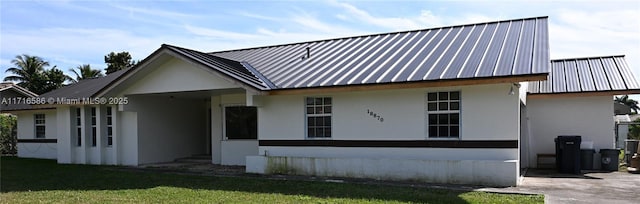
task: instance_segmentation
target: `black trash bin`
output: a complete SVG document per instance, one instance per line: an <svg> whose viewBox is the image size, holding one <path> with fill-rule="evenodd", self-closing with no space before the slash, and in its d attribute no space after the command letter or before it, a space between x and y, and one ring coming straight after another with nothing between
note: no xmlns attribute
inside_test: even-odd
<svg viewBox="0 0 640 204"><path fill-rule="evenodd" d="M628 164L630 164L631 157L636 153L640 142L640 140L625 140L625 162Z"/></svg>
<svg viewBox="0 0 640 204"><path fill-rule="evenodd" d="M619 149L600 149L601 159L601 169L604 171L618 171L618 168L619 164L618 159L620 151Z"/></svg>
<svg viewBox="0 0 640 204"><path fill-rule="evenodd" d="M580 153L581 136L559 136L555 139L556 147L556 167L559 173L563 173L580 174Z"/></svg>
<svg viewBox="0 0 640 204"><path fill-rule="evenodd" d="M593 158L596 151L593 149L582 149L580 150L581 154L580 161L581 161L580 165L582 170L592 170L593 168Z"/></svg>

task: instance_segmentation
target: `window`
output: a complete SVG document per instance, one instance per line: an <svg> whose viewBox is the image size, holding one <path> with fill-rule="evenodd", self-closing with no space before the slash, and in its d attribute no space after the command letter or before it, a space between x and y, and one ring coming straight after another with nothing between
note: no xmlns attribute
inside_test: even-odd
<svg viewBox="0 0 640 204"><path fill-rule="evenodd" d="M96 109L95 107L91 107L91 128L92 146L97 146L97 126Z"/></svg>
<svg viewBox="0 0 640 204"><path fill-rule="evenodd" d="M431 92L427 93L427 103L428 137L431 138L460 138L460 91L453 91L451 92Z"/></svg>
<svg viewBox="0 0 640 204"><path fill-rule="evenodd" d="M45 138L46 129L45 122L45 115L43 114L36 114L34 115L35 121L35 137L38 138Z"/></svg>
<svg viewBox="0 0 640 204"><path fill-rule="evenodd" d="M308 138L331 138L332 132L331 126L332 122L331 120L332 114L332 97L306 97L306 113L307 135Z"/></svg>
<svg viewBox="0 0 640 204"><path fill-rule="evenodd" d="M82 121L81 112L81 108L77 108L75 109L76 113L76 145L78 146L82 146Z"/></svg>
<svg viewBox="0 0 640 204"><path fill-rule="evenodd" d="M228 139L257 139L257 107L237 106L230 106L225 108L225 137Z"/></svg>
<svg viewBox="0 0 640 204"><path fill-rule="evenodd" d="M112 107L106 107L106 111L107 129L107 144L108 146L112 146L113 144L113 132Z"/></svg>

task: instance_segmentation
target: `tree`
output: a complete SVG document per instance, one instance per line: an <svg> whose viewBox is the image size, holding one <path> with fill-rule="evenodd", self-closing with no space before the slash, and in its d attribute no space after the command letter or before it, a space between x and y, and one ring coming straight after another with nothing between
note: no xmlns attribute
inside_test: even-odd
<svg viewBox="0 0 640 204"><path fill-rule="evenodd" d="M70 78L69 76L65 75L63 71L55 67L53 68L45 71L44 74L43 80L44 80L42 83L43 85L39 92L44 93L63 87L65 82Z"/></svg>
<svg viewBox="0 0 640 204"><path fill-rule="evenodd" d="M92 78L95 78L104 76L101 71L101 70L96 69L92 69L89 64L83 64L85 65L80 65L78 66L74 69L70 69L71 72L75 74L75 79L70 77L69 79L72 83L76 83L81 80Z"/></svg>
<svg viewBox="0 0 640 204"><path fill-rule="evenodd" d="M137 63L132 60L131 56L128 52L124 51L122 52L116 53L112 52L105 56L104 59L105 63L107 64L107 68L105 70L107 75L116 71L128 68L135 65Z"/></svg>
<svg viewBox="0 0 640 204"><path fill-rule="evenodd" d="M37 87L41 85L41 84L42 76L45 67L49 66L49 63L45 61L40 57L23 54L16 57L10 62L16 66L8 68L5 72L13 74L13 75L5 77L3 81L14 81L19 83L17 84L32 91L35 91Z"/></svg>
<svg viewBox="0 0 640 204"><path fill-rule="evenodd" d="M629 126L628 139L640 139L640 125L634 124L633 124ZM640 118L637 119L632 122L639 123L640 123Z"/></svg>
<svg viewBox="0 0 640 204"><path fill-rule="evenodd" d="M24 54L16 56L16 59L10 61L16 66L8 68L5 72L13 73L13 75L5 77L4 81L16 81L21 86L37 94L42 94L64 86L64 83L70 78L54 66L50 69L44 69L50 64L39 57Z"/></svg>
<svg viewBox="0 0 640 204"><path fill-rule="evenodd" d="M625 96L619 97L616 96L614 100L616 102L627 106L635 112L637 113L640 108L638 105L638 101L636 101L632 99L630 99L628 95L623 95Z"/></svg>
<svg viewBox="0 0 640 204"><path fill-rule="evenodd" d="M17 119L15 116L8 114L0 114L0 154L8 154L15 155L17 152Z"/></svg>

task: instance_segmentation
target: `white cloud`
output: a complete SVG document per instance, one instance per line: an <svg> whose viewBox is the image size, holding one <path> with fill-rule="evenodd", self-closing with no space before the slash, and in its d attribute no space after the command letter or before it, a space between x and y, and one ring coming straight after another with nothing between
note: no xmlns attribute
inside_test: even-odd
<svg viewBox="0 0 640 204"><path fill-rule="evenodd" d="M330 4L343 8L347 12L348 16L352 17L360 22L391 29L395 30L399 30L416 29L422 27L412 19L397 17L376 17L363 10L356 7L352 5L347 3L335 2L330 2ZM348 19L349 17L342 15L337 16L343 19Z"/></svg>
<svg viewBox="0 0 640 204"><path fill-rule="evenodd" d="M247 34L243 33L226 31L196 26L186 25L183 27L189 32L192 34L204 37L207 37L217 39L243 40L252 39L258 38L259 36L251 34Z"/></svg>
<svg viewBox="0 0 640 204"><path fill-rule="evenodd" d="M640 19L640 13L634 10L623 10L607 11L589 12L574 10L560 10L558 15L554 16L554 20L549 25L551 53L553 58L596 56L619 54L627 54L627 60L633 63L636 68L634 72L640 74L640 60Z"/></svg>
<svg viewBox="0 0 640 204"><path fill-rule="evenodd" d="M258 19L260 20L275 21L281 22L287 20L284 18L274 17L270 16L262 15L251 13L244 11L239 11L235 13L241 16Z"/></svg>
<svg viewBox="0 0 640 204"><path fill-rule="evenodd" d="M198 15L177 12L165 10L138 7L134 7L119 5L115 5L114 3L113 7L116 8L123 10L128 11L130 16L133 16L137 14L140 14L148 16L152 16L170 19L174 19L195 18L202 18L202 16Z"/></svg>

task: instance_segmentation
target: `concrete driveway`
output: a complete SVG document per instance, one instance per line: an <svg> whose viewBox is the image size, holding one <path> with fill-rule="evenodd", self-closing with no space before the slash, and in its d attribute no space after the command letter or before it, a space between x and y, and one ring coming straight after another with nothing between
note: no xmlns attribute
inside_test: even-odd
<svg viewBox="0 0 640 204"><path fill-rule="evenodd" d="M507 192L530 193L545 194L545 203L596 203L598 204L607 203L624 204L622 203L636 204L640 203L640 174L632 174L625 172L616 172L604 173L600 172L586 173L582 175L559 174L552 170L529 170L524 178L520 186L503 189L484 189L490 191Z"/></svg>

